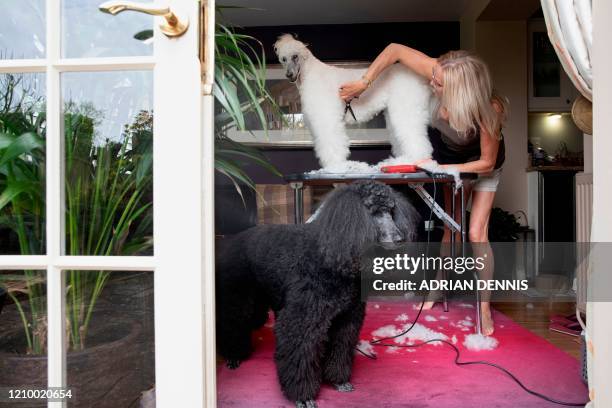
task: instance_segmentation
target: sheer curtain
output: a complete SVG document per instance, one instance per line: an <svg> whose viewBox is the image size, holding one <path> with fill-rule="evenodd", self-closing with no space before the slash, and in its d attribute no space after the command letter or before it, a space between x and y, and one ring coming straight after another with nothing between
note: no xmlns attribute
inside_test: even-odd
<svg viewBox="0 0 612 408"><path fill-rule="evenodd" d="M592 0L541 0L542 7L549 36L563 67L575 86L588 100L592 101L592 69L591 65L592 35Z"/></svg>

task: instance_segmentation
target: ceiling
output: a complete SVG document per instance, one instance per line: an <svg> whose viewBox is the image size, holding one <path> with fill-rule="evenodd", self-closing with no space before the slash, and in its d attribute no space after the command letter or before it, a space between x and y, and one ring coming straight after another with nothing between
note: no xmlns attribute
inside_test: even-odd
<svg viewBox="0 0 612 408"><path fill-rule="evenodd" d="M540 0L514 0L510 1L506 0L491 0L479 16L478 20L484 21L515 20L525 20L530 18L539 10L541 5Z"/></svg>
<svg viewBox="0 0 612 408"><path fill-rule="evenodd" d="M242 6L246 9L226 9L222 11L225 20L233 24L246 27L251 26L271 26L325 24L340 24L430 21L458 21L474 0L218 0L218 5Z"/></svg>

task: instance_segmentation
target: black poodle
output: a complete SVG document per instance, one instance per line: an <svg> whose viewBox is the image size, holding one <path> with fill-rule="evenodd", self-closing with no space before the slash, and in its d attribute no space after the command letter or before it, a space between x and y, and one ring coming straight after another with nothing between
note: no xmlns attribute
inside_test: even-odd
<svg viewBox="0 0 612 408"><path fill-rule="evenodd" d="M216 275L217 347L229 368L235 368L252 353L251 332L266 323L269 307L275 312L276 320L274 329L276 340L275 360L279 380L283 393L299 407L316 407L315 399L323 381L335 385L339 391L351 391L350 378L355 347L365 314L365 304L360 297L360 256L367 247L376 243L392 243L415 240L418 214L412 205L401 195L382 183L370 181L359 181L336 189L327 196L312 222L301 225L274 225L258 226L240 233L228 240L218 249Z"/></svg>

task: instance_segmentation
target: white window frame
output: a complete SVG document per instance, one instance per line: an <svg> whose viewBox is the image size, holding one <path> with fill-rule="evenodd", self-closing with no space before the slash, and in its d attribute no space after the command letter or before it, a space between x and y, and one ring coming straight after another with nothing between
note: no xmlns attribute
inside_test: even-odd
<svg viewBox="0 0 612 408"><path fill-rule="evenodd" d="M205 35L206 65L201 66L198 57L200 38L199 11L206 9L207 27L214 28L215 0L192 1L165 0L172 9L189 18L190 27L184 35L170 40L160 32L156 20L154 56L103 58L61 58L61 2L56 0L46 0L46 58L40 59L0 60L0 73L45 73L47 117L46 142L46 219L47 255L21 256L0 256L0 270L46 270L48 334L48 387L66 387L65 310L65 270L147 271L154 273L156 392L157 407L216 407L214 292L214 169L213 100L210 90L214 68L214 35ZM154 256L64 256L64 191L60 75L66 72L119 71L147 70L154 72L154 246ZM163 288L175 287L178 276L182 280L179 310ZM57 408L66 406L65 402L49 402L47 406ZM209 73L205 85L201 83L203 67ZM176 189L180 188L180 200L176 199Z"/></svg>

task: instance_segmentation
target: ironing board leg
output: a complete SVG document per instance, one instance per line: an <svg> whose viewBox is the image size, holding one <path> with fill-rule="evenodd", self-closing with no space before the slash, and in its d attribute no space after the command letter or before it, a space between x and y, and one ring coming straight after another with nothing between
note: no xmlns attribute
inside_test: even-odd
<svg viewBox="0 0 612 408"><path fill-rule="evenodd" d="M303 182L290 182L290 186L294 191L294 224L303 224Z"/></svg>
<svg viewBox="0 0 612 408"><path fill-rule="evenodd" d="M456 231L451 230L450 241L450 255L453 260L456 256L456 242L455 237ZM456 206L455 197L453 193L451 193L451 216L456 222ZM448 299L447 295L447 291L443 291L443 308L445 312L449 311ZM443 279L446 280L447 278L447 272L443 268ZM455 184L453 184L452 187L454 191ZM461 222L461 229L463 225Z"/></svg>

